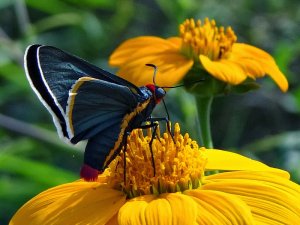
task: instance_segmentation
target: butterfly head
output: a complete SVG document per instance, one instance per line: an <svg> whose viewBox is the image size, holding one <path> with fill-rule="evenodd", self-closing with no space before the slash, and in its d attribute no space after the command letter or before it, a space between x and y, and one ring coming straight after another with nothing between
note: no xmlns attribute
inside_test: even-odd
<svg viewBox="0 0 300 225"><path fill-rule="evenodd" d="M150 90L153 95L153 99L154 98L156 103L159 103L164 96L166 95L166 91L162 88L153 84L149 84L145 86Z"/></svg>

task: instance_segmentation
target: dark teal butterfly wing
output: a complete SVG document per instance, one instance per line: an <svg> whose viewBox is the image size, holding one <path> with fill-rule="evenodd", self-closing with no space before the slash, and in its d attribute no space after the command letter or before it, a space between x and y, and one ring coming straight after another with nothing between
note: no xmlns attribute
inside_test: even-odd
<svg viewBox="0 0 300 225"><path fill-rule="evenodd" d="M51 113L58 132L60 136L70 139L68 135L65 118L67 103L69 95L69 91L78 79L82 77L90 77L127 87L132 92L138 95L143 95L138 87L127 81L95 66L75 56L69 54L59 49L50 46L32 45L27 48L24 59L25 68L27 77L32 87L45 106Z"/></svg>
<svg viewBox="0 0 300 225"><path fill-rule="evenodd" d="M68 131L72 143L76 143L81 140L88 139L88 143L85 152L85 163L92 167L100 170L107 166L105 162L109 162L113 159L120 149L126 128L122 123L130 121L125 119L130 113L134 112L139 102L136 95L133 94L128 87L89 77L82 77L74 84L70 92L67 108L66 118ZM114 154L110 152L114 150ZM110 159L106 158L110 155Z"/></svg>
<svg viewBox="0 0 300 225"><path fill-rule="evenodd" d="M69 135L71 139L71 142L76 143L81 140L90 138L110 127L116 124L120 127L125 115L135 110L139 102L137 96L130 91L130 89L125 86L120 85L97 79L88 77L82 77L75 83L70 91L68 102L66 118Z"/></svg>

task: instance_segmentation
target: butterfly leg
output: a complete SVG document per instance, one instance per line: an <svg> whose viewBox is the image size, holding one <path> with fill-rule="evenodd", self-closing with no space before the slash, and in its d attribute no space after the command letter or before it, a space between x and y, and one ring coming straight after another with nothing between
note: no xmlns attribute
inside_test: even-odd
<svg viewBox="0 0 300 225"><path fill-rule="evenodd" d="M154 120L150 121L151 120L146 120L151 123L150 124L142 125L139 127L137 128L145 129L149 128L153 128L153 129L150 142L149 141L149 145L151 156L151 158L153 170L154 176L156 175L156 171L155 164L154 155L152 147L152 142L153 144L154 139L156 136L157 129L159 124L158 125L158 121ZM158 140L160 141L159 138Z"/></svg>
<svg viewBox="0 0 300 225"><path fill-rule="evenodd" d="M124 160L123 158L124 163L123 167L124 173L123 172L124 185L126 185L126 157L127 143L128 137L130 134L130 132L125 132L125 134L123 138L123 144L124 148L123 150L123 154Z"/></svg>
<svg viewBox="0 0 300 225"><path fill-rule="evenodd" d="M168 117L155 118L151 117L146 121L149 121L151 124L150 125L155 122L164 121L165 121L167 126L167 130L171 137L173 141L173 143L175 143L174 136L172 133L170 123L170 119L169 121Z"/></svg>
<svg viewBox="0 0 300 225"><path fill-rule="evenodd" d="M156 172L155 163L153 150L152 148L152 144L156 135L157 130L158 126L158 123L153 123L153 130L150 142L149 143L150 150L151 154L151 157L153 169L154 178L156 174Z"/></svg>

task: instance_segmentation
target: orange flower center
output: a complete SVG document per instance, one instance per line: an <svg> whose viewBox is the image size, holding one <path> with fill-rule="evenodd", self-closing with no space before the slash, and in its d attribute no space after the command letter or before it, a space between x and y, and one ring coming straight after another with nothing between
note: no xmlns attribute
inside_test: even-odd
<svg viewBox="0 0 300 225"><path fill-rule="evenodd" d="M109 165L110 174L107 178L110 185L117 189L122 189L126 194L130 198L142 195L168 193L181 191L198 188L201 184L207 159L205 155L205 149L198 147L197 143L189 138L188 133L183 136L180 133L180 128L178 124L175 125L173 140L170 134L166 131L161 138L159 131L153 141L152 148L156 172L155 177L152 162L152 157L149 144L152 134L150 129L145 137L142 130L134 130L128 138L128 142L126 152L126 182L124 182L124 156L122 153Z"/></svg>
<svg viewBox="0 0 300 225"><path fill-rule="evenodd" d="M207 18L205 18L203 25L200 19L196 22L192 19L188 19L179 26L180 37L182 38L182 45L181 50L187 57L196 59L197 62L199 55L206 55L212 60L216 61L228 57L232 49L232 45L236 42L237 38L234 32L231 27L223 28L225 27L217 27L215 20L210 20Z"/></svg>

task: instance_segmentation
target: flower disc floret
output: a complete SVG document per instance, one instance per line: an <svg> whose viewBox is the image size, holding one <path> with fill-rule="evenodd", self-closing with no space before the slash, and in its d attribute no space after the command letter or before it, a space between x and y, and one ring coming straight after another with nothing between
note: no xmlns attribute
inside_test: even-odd
<svg viewBox="0 0 300 225"><path fill-rule="evenodd" d="M115 188L121 188L130 198L142 195L168 193L179 192L189 189L194 189L201 186L201 179L204 174L204 170L206 163L205 149L198 147L197 143L190 138L188 134L184 135L180 134L180 128L178 124L175 124L174 134L173 138L168 131L161 136L159 132L155 135L158 137L153 139L152 148L153 156L149 144L152 138L152 132L148 130L148 134L144 137L142 130L134 130L128 139L128 143L125 156L126 162L126 170L124 176L124 154L121 154L111 166L110 169L111 171L109 183L113 185L118 184ZM152 156L154 159L156 172L154 177L154 170L152 162Z"/></svg>
<svg viewBox="0 0 300 225"><path fill-rule="evenodd" d="M216 61L224 58L228 58L230 53L232 49L232 45L236 42L237 38L234 32L231 27L224 28L223 26L217 28L215 20L209 20L207 17L204 21L204 23L200 20L195 21L194 19L188 19L179 26L179 32L182 39L182 45L181 49L184 54L188 57L193 58L198 61L199 55L204 55L208 56L211 60Z"/></svg>

